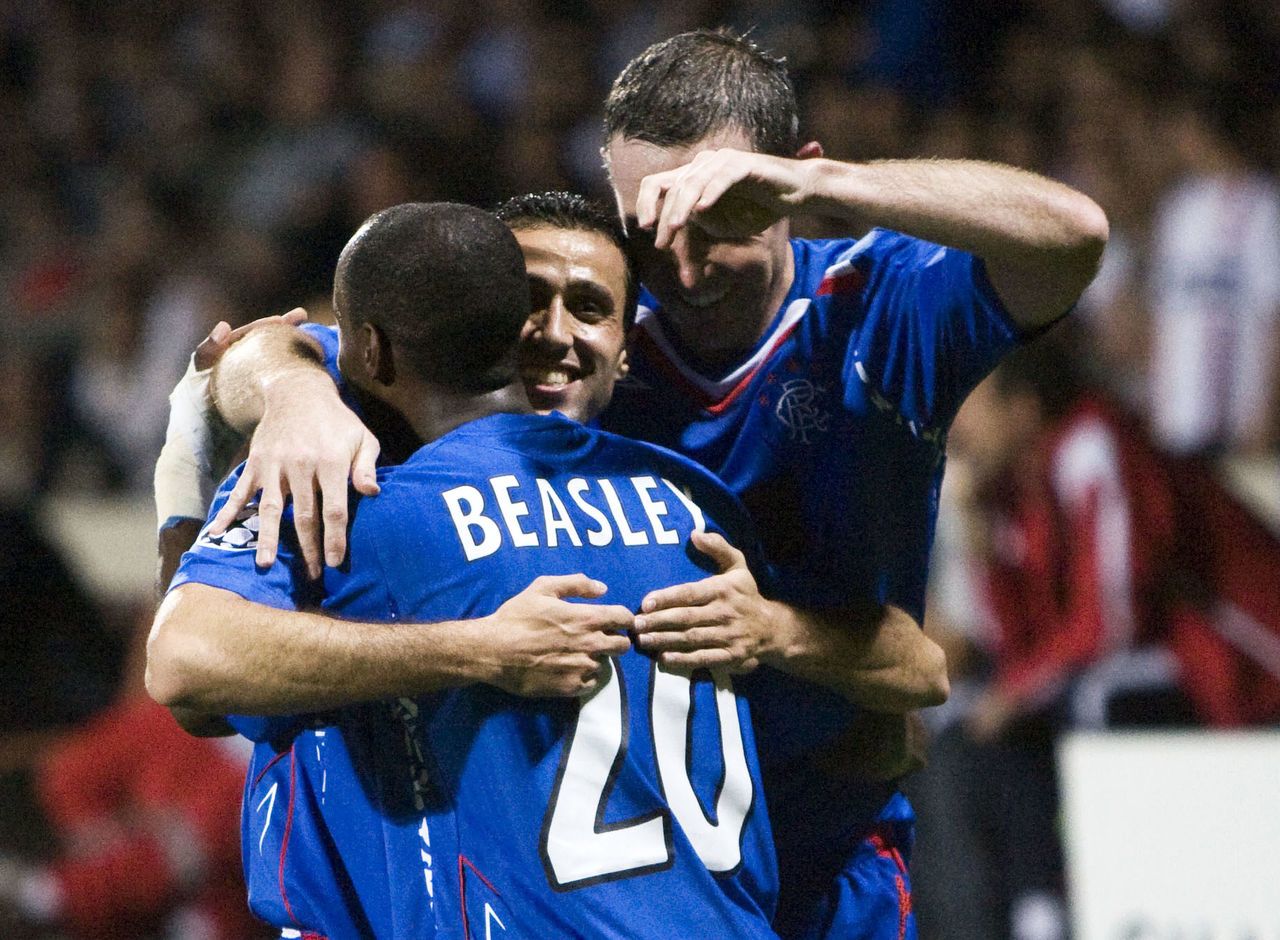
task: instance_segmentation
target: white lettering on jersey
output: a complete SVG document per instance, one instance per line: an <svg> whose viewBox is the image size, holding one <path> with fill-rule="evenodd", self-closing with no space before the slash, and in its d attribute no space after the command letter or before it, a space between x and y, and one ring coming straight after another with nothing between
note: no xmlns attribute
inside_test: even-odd
<svg viewBox="0 0 1280 940"><path fill-rule="evenodd" d="M569 494L578 507L596 523L600 528L588 531L588 540L592 546L601 546L609 544L612 540L612 530L606 518L599 510L584 499L584 493L589 489L589 485L585 479L579 478L574 478L566 485Z"/></svg>
<svg viewBox="0 0 1280 940"><path fill-rule="evenodd" d="M693 500L689 494L677 487L670 481L664 478L662 482L666 485L685 507L694 519L694 531L705 531L706 526L705 519L701 510Z"/></svg>
<svg viewBox="0 0 1280 940"><path fill-rule="evenodd" d="M564 503L548 481L542 478L537 478L536 483L540 493L548 547L558 547L558 531L565 532L574 546L581 547L582 541L568 514Z"/></svg>
<svg viewBox="0 0 1280 940"><path fill-rule="evenodd" d="M525 532L520 526L519 518L530 514L526 502L513 500L509 492L521 484L514 475L504 475L490 479L490 483L513 544L517 547L533 547L539 545L536 534Z"/></svg>
<svg viewBox="0 0 1280 940"><path fill-rule="evenodd" d="M513 475L500 475L489 480L497 510L495 514L480 489L469 485L455 487L441 493L468 562L491 556L506 543L516 548L544 546L556 549L564 538L575 547L584 547L579 514L586 517L586 541L597 548L612 543L615 532L626 547L651 545L650 534L658 545L678 545L685 534L680 529L705 530L705 516L690 496L669 481L644 475L628 479L639 501L641 513L624 505L613 480L596 479L606 512L592 493L592 484L584 478L573 478L564 483L560 491L548 480L536 477L532 482L540 497L532 505L541 509L541 519L529 501L520 498L530 485ZM670 503L655 496L664 484L692 518L679 525L680 513L673 516Z"/></svg>
<svg viewBox="0 0 1280 940"><path fill-rule="evenodd" d="M448 508L464 550L466 560L471 561L491 555L500 547L502 539L497 524L483 514L484 500L479 490L471 486L463 485L444 492L442 496ZM472 528L479 529L482 536L479 542L472 535ZM465 499L468 508L464 511L461 506Z"/></svg>
<svg viewBox="0 0 1280 940"><path fill-rule="evenodd" d="M662 501L653 499L649 492L657 488L658 484L652 477L636 477L631 480L652 528L658 544L679 544L680 540L679 534L662 526L660 517L668 514L666 503Z"/></svg>
<svg viewBox="0 0 1280 940"><path fill-rule="evenodd" d="M630 528L617 493L610 480L600 478L598 482L605 495L606 502L613 516L624 545L630 546L647 545L649 541L647 534L643 532L636 532Z"/></svg>

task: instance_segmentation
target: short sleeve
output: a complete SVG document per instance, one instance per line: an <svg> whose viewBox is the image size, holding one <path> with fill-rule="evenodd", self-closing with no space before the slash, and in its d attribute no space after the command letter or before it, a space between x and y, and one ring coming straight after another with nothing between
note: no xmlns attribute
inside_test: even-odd
<svg viewBox="0 0 1280 940"><path fill-rule="evenodd" d="M184 554L169 590L186 583L199 583L233 592L250 601L285 610L299 609L313 601L314 589L308 584L303 563L293 537L292 508L287 506L281 524L281 538L276 561L270 568L259 568L255 561L258 538L259 518L255 501L242 510L224 533L215 537L209 531L210 522L225 504L245 467L242 463L223 483L215 495L206 523L190 550Z"/></svg>
<svg viewBox="0 0 1280 940"><path fill-rule="evenodd" d="M863 315L851 337L844 368L846 388L867 385L876 403L889 406L922 437L945 432L965 397L1022 338L991 285L981 260L972 254L884 230L876 230L857 243L827 276L837 279L842 276L860 281Z"/></svg>

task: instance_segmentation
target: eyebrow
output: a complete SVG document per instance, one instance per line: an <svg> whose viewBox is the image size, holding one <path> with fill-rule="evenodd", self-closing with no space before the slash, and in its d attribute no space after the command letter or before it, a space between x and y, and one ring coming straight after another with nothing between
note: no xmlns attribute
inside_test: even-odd
<svg viewBox="0 0 1280 940"><path fill-rule="evenodd" d="M616 312L621 304L607 288L595 280L581 277L571 277L565 286L565 294L580 297L584 296L597 302L610 313ZM552 285L549 280L530 271L529 276L530 280L548 288Z"/></svg>

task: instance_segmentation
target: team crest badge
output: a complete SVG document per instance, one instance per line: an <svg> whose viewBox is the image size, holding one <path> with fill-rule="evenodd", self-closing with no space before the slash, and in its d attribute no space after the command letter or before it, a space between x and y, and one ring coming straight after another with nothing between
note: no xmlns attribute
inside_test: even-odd
<svg viewBox="0 0 1280 940"><path fill-rule="evenodd" d="M825 387L817 386L809 379L799 378L782 383L780 396L775 407L775 414L789 432L791 439L808 445L811 435L827 431L831 414L819 407L825 392Z"/></svg>

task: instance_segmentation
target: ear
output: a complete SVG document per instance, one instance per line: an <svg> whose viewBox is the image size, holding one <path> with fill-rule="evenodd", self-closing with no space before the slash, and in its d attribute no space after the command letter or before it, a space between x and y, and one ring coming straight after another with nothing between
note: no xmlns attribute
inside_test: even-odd
<svg viewBox="0 0 1280 940"><path fill-rule="evenodd" d="M804 144L796 153L796 159L803 159L820 158L824 156L824 150L820 142L815 139Z"/></svg>
<svg viewBox="0 0 1280 940"><path fill-rule="evenodd" d="M396 372L392 349L384 331L372 324L366 323L361 326L361 334L364 362L368 375L382 385L394 385Z"/></svg>
<svg viewBox="0 0 1280 940"><path fill-rule="evenodd" d="M616 379L621 379L629 373L630 366L627 351L624 347L620 354L616 368Z"/></svg>

